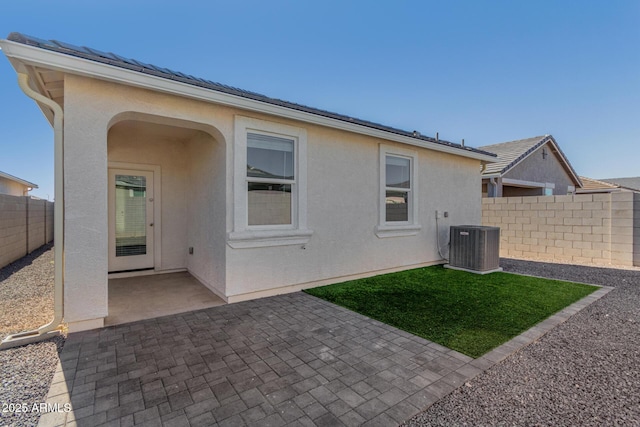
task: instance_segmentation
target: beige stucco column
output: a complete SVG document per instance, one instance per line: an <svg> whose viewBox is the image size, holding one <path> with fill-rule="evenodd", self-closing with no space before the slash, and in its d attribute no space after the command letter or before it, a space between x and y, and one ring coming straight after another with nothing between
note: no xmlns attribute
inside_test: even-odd
<svg viewBox="0 0 640 427"><path fill-rule="evenodd" d="M70 331L101 327L108 308L107 269L108 239L107 200L107 121L110 117L102 110L99 99L92 97L86 81L73 76L66 76L65 81L65 121L64 125L65 143L64 159L65 213L65 273L64 294L65 308L64 319L69 325Z"/></svg>

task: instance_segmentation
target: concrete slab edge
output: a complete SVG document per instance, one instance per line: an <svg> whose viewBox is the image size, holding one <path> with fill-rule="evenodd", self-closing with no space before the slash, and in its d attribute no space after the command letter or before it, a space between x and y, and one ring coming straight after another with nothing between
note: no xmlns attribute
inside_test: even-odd
<svg viewBox="0 0 640 427"><path fill-rule="evenodd" d="M61 362L58 360L56 368L45 402L48 405L52 405L56 403L63 405L71 402L69 391L69 386L71 381L67 381L65 377ZM66 425L69 412L61 411L55 411L42 413L39 419L38 427L56 427ZM74 411L72 407L70 411Z"/></svg>

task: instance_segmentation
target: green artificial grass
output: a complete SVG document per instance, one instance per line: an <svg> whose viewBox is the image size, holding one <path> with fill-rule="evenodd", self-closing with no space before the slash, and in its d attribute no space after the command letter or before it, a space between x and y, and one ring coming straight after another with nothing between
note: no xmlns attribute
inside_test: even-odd
<svg viewBox="0 0 640 427"><path fill-rule="evenodd" d="M304 290L310 294L476 358L514 337L567 306L596 290L596 286L496 272L485 275L480 275L434 266L383 275Z"/></svg>

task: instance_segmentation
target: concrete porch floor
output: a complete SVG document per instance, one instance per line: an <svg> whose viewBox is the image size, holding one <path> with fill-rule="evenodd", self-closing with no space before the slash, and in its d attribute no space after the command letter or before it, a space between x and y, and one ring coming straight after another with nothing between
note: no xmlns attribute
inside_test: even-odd
<svg viewBox="0 0 640 427"><path fill-rule="evenodd" d="M109 326L181 313L223 305L226 303L187 272L173 273L125 278L109 279L108 284L108 306L109 314L105 321L105 326Z"/></svg>

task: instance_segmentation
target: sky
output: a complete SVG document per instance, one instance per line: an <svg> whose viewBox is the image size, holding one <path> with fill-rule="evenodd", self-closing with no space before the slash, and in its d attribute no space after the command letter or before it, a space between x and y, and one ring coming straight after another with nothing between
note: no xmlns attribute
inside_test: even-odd
<svg viewBox="0 0 640 427"><path fill-rule="evenodd" d="M640 0L571 1L567 0L514 1L510 0L394 1L303 0L171 1L129 1L88 2L84 0L43 1L31 0L28 8L19 2L3 2L0 18L0 39L16 32L94 48L270 96L379 123L444 139L475 147L551 133L579 175L595 178L640 176ZM53 131L36 104L19 90L14 70L4 55L0 55L0 170L39 185L32 195L53 200Z"/></svg>

